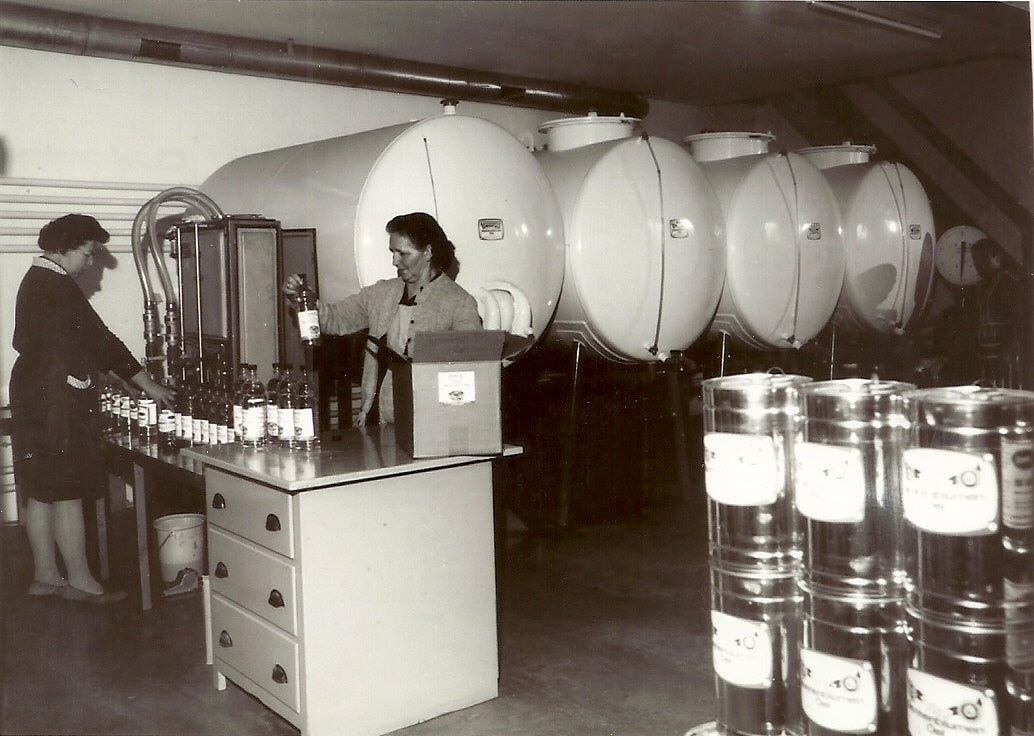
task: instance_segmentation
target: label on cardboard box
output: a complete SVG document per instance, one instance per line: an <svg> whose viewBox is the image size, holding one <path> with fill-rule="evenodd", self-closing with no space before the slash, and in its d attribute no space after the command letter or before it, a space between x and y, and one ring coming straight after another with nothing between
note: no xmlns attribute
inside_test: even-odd
<svg viewBox="0 0 1034 736"><path fill-rule="evenodd" d="M447 405L463 405L476 401L475 380L475 371L445 371L437 373L438 385L438 402Z"/></svg>

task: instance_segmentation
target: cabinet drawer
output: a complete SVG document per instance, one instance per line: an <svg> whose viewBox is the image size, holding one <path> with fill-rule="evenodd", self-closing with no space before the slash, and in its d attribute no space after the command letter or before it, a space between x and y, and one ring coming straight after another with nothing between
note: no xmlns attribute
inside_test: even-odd
<svg viewBox="0 0 1034 736"><path fill-rule="evenodd" d="M209 570L212 590L246 608L289 633L297 635L297 577L294 565L286 559L230 535L216 527L210 527L208 537Z"/></svg>
<svg viewBox="0 0 1034 736"><path fill-rule="evenodd" d="M292 507L292 497L273 488L208 467L205 472L206 486L207 518L209 522L288 557L294 558Z"/></svg>
<svg viewBox="0 0 1034 736"><path fill-rule="evenodd" d="M293 710L300 712L300 681L299 650L297 642L292 638L215 593L212 597L212 633L215 657L225 662L256 683L270 694Z"/></svg>

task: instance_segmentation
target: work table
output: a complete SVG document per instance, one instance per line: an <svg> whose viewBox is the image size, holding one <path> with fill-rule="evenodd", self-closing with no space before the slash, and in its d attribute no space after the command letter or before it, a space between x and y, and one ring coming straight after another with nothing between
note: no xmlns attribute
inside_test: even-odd
<svg viewBox="0 0 1034 736"><path fill-rule="evenodd" d="M204 466L209 584L206 590L206 638L213 655L214 686L221 691L230 680L297 727L303 736L375 736L498 696L494 510L492 461L499 456L463 456L415 460L396 445L393 426L346 430L309 453L277 447L249 448L234 444L183 449L179 455ZM502 455L520 454L520 447L506 447Z"/></svg>

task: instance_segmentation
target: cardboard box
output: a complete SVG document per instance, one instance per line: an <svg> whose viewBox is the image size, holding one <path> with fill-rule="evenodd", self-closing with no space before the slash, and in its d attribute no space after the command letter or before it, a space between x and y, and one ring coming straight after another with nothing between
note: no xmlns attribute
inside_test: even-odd
<svg viewBox="0 0 1034 736"><path fill-rule="evenodd" d="M399 445L414 458L466 455L498 454L502 452L500 396L501 364L506 332L485 330L418 333L412 337L409 361L396 354L392 365L396 439Z"/></svg>

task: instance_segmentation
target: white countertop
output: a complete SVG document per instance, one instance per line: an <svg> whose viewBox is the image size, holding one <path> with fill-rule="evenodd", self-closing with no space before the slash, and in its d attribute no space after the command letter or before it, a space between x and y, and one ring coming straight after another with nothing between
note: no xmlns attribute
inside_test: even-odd
<svg viewBox="0 0 1034 736"><path fill-rule="evenodd" d="M210 467L223 470L291 492L447 467L491 460L499 457L522 454L523 450L519 446L505 445L502 455L477 456L467 455L414 459L397 445L393 425L382 425L371 428L342 430L333 434L333 439L322 438L319 448L311 451L293 451L277 446L249 448L237 443L180 449L181 455Z"/></svg>

